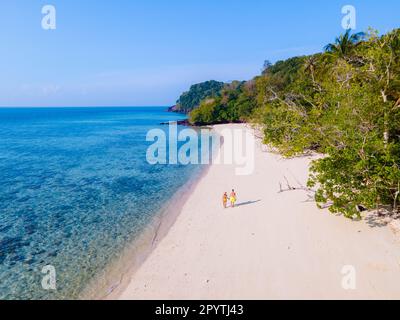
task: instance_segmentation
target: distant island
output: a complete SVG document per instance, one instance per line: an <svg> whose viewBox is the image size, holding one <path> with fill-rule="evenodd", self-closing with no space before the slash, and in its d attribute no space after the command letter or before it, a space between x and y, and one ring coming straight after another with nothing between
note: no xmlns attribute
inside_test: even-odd
<svg viewBox="0 0 400 320"><path fill-rule="evenodd" d="M235 81L228 83L209 81L194 85L178 99L177 104L168 110L187 114L192 125L203 125L245 122L252 123L262 130L265 143L289 157L316 151L327 156L313 162L308 187L317 187L316 201L322 206L328 204L332 213L341 213L350 218L360 217L363 210L376 210L377 214L388 213L393 216L399 216L400 171L400 28L382 36L372 29L367 32L354 34L349 30L324 48L323 52L307 56L295 57L273 64L266 60L262 73L249 81Z"/></svg>

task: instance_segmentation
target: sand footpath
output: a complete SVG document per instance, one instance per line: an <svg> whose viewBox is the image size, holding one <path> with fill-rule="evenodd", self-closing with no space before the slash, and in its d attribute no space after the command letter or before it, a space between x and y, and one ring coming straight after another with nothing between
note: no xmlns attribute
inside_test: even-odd
<svg viewBox="0 0 400 320"><path fill-rule="evenodd" d="M257 140L254 174L247 176L237 176L233 165L212 165L205 176L201 179L188 199L176 221L143 264L132 276L127 286L116 298L125 299L328 299L400 299L400 242L392 229L370 220L357 222L329 214L327 210L319 210L306 190L280 192L280 183L284 190L288 182L293 186L305 185L311 156L288 160L262 150L261 143ZM232 209L223 209L221 202L222 193L233 188L237 191L239 207ZM345 277L341 271L348 271L354 267L356 290L343 290L342 282ZM227 128L245 128L241 125L215 126L217 131Z"/></svg>

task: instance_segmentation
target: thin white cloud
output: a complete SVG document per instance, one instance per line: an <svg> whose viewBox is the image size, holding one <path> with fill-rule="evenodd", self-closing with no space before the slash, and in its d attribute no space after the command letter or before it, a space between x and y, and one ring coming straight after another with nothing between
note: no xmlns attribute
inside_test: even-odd
<svg viewBox="0 0 400 320"><path fill-rule="evenodd" d="M17 106L21 105L38 106L62 106L69 105L73 106L96 105L144 105L173 104L183 90L188 89L191 84L212 79L223 81L236 80L246 80L257 74L261 68L255 64L230 63L232 64L207 64L172 66L160 68L140 68L132 70L113 70L77 78L67 83L46 83L24 84L11 88L7 88L8 94L0 89L0 106Z"/></svg>

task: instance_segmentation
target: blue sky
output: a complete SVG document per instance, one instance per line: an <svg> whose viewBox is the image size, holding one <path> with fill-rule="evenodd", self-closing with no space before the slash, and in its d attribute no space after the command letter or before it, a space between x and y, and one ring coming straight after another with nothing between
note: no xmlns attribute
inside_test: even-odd
<svg viewBox="0 0 400 320"><path fill-rule="evenodd" d="M2 44L0 55L0 106L117 106L172 105L183 90L194 83L211 79L224 81L249 79L259 73L264 60L274 61L293 56L317 52L341 33L342 7L349 4L357 8L357 30L364 30L371 26L383 33L399 26L400 0L361 0L357 1L319 0L281 0L277 1L257 0L90 0L0 0L0 37ZM46 31L41 28L41 8L47 4L55 5L57 12L57 30Z"/></svg>

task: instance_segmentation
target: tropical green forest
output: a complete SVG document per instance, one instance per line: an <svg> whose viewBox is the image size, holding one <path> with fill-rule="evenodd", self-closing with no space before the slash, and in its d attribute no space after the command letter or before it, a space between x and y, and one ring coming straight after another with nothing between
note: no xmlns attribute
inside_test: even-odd
<svg viewBox="0 0 400 320"><path fill-rule="evenodd" d="M188 113L192 125L201 125L248 122L262 131L264 142L288 158L316 152L323 155L312 162L308 186L316 190L316 200L319 206L329 206L331 213L339 213L349 218L360 218L363 210L373 210L379 214L385 213L395 216L399 214L400 178L400 28L380 36L377 31L371 29L364 33L345 32L324 48L322 52L308 56L295 57L274 63L265 62L262 73L249 81L225 83L211 81L193 86L189 92L184 93L178 101L175 111Z"/></svg>

